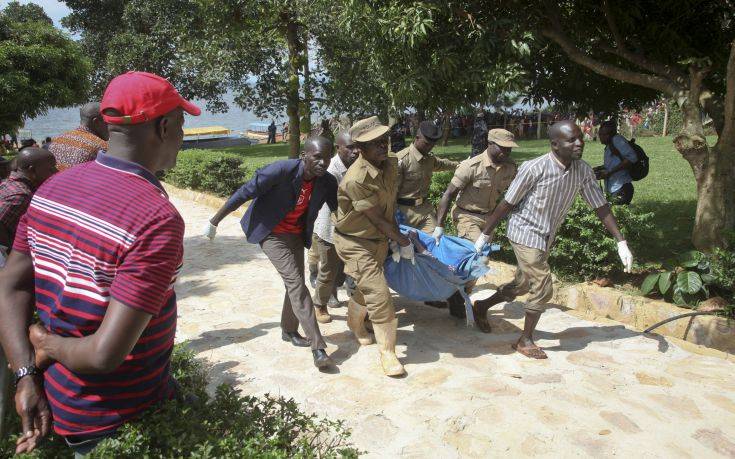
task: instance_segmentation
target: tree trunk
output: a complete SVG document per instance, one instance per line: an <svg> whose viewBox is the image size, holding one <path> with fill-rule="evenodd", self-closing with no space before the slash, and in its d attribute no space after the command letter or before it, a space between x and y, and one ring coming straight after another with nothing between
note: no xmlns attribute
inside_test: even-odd
<svg viewBox="0 0 735 459"><path fill-rule="evenodd" d="M692 236L693 245L699 250L709 251L716 247L725 247L727 240L727 232L735 230L735 165L732 159L735 155L735 149L731 146L726 149L717 144L714 148L709 148L703 164L695 170L698 196L694 230Z"/></svg>
<svg viewBox="0 0 735 459"><path fill-rule="evenodd" d="M682 105L683 123L682 133L674 139L674 145L681 155L689 162L695 177L698 195L694 229L692 235L692 243L699 251L710 251L716 247L725 247L727 232L735 230L735 145L729 144L721 137L717 144L711 148L707 145L701 120L701 107L694 96ZM735 123L735 119L728 122Z"/></svg>
<svg viewBox="0 0 735 459"><path fill-rule="evenodd" d="M302 117L305 121L306 126L303 127L307 133L307 137L311 135L312 127L311 119L312 97L312 85L309 65L308 42L308 34L304 33L303 60L303 73L304 79L303 86L304 90L303 107L303 115Z"/></svg>
<svg viewBox="0 0 735 459"><path fill-rule="evenodd" d="M542 117L542 112L539 108L538 116L537 114L537 119L536 134L537 140L540 140L541 138Z"/></svg>
<svg viewBox="0 0 735 459"><path fill-rule="evenodd" d="M442 129L443 127L442 138L442 146L448 146L448 140L450 132L450 119L451 113L447 111L443 115L443 123Z"/></svg>
<svg viewBox="0 0 735 459"><path fill-rule="evenodd" d="M287 98L287 113L289 120L289 158L295 158L299 157L300 141L299 94L300 85L299 80L299 72L301 62L298 25L288 13L284 13L286 20L286 39L288 48L289 62Z"/></svg>
<svg viewBox="0 0 735 459"><path fill-rule="evenodd" d="M668 106L668 102L664 101L663 105L664 109L664 116L662 134L665 137L667 135L668 123L669 111Z"/></svg>

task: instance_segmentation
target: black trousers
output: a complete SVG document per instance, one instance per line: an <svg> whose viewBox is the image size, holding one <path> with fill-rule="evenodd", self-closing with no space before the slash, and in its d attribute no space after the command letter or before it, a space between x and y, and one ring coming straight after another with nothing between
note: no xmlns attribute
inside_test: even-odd
<svg viewBox="0 0 735 459"><path fill-rule="evenodd" d="M634 193L634 188L632 183L626 183L619 189L615 192L611 194L611 204L616 205L627 205L631 203Z"/></svg>

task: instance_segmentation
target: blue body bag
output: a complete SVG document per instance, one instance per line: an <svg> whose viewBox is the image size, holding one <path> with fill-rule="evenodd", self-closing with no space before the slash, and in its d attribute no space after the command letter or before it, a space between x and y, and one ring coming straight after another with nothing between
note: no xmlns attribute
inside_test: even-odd
<svg viewBox="0 0 735 459"><path fill-rule="evenodd" d="M426 250L425 254L419 249L415 255L415 265L405 258L396 263L389 253L384 265L385 276L389 287L401 295L415 301L444 301L458 291L464 298L468 325L474 324L471 302L464 290L464 285L469 281L474 280L487 273L490 269L487 265L487 257L493 252L499 250L499 245L487 245L481 254L475 252L474 244L462 238L451 236L443 236L438 247L432 236L405 225L400 225L401 232L406 235L410 231L415 231L421 244Z"/></svg>

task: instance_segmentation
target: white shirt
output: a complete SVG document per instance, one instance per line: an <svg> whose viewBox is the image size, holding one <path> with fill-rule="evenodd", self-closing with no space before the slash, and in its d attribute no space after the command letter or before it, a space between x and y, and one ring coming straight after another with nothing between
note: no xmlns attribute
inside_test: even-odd
<svg viewBox="0 0 735 459"><path fill-rule="evenodd" d="M313 232L321 239L329 243L333 243L333 224L331 218L331 212L327 204L325 203L320 210L314 224ZM345 167L339 155L335 155L332 159L328 168L327 172L333 175L336 179L339 185L347 171L347 167Z"/></svg>

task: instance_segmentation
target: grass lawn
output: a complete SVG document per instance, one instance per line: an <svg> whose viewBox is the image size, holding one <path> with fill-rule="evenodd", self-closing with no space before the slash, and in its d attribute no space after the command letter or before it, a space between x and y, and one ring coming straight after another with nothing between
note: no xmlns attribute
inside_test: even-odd
<svg viewBox="0 0 735 459"><path fill-rule="evenodd" d="M660 262L692 248L690 238L693 225L696 206L696 186L692 172L688 164L673 147L671 137L651 137L638 139L640 144L648 154L651 164L649 176L645 179L635 183L635 194L632 205L639 210L655 213L656 231L652 233L644 251L638 255L641 261ZM252 160L252 164L257 167L288 156L288 144L264 145L228 148L221 151L243 155ZM518 142L521 147L514 150L513 157L519 162L534 158L548 151L548 140L527 140ZM467 157L470 147L465 145L463 139L451 140L448 146L435 148L435 154L456 160L461 160ZM602 164L603 146L598 142L587 142L583 159L593 166Z"/></svg>

